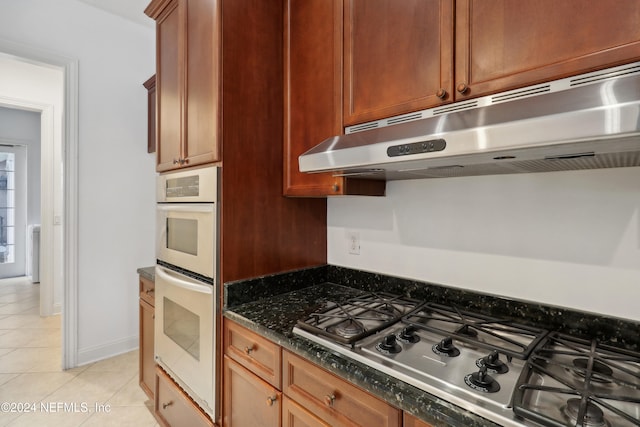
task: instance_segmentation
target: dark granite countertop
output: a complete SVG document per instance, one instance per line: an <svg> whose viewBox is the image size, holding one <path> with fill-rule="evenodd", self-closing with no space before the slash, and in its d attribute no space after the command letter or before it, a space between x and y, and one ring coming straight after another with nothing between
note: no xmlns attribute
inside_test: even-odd
<svg viewBox="0 0 640 427"><path fill-rule="evenodd" d="M152 267L146 267L138 268L137 271L138 274L148 280L155 282L155 266L150 266Z"/></svg>
<svg viewBox="0 0 640 427"><path fill-rule="evenodd" d="M464 427L497 426L495 424L381 372L333 352L308 340L294 335L292 329L298 319L303 318L330 300L336 301L362 293L363 291L339 285L325 283L246 303L225 310L224 316L271 340L286 349L307 359L329 371L349 381L391 404L420 418L436 427Z"/></svg>
<svg viewBox="0 0 640 427"><path fill-rule="evenodd" d="M338 302L361 292L382 290L439 303L458 305L525 324L580 336L634 351L640 351L640 322L572 310L447 287L441 285L332 266L322 266L302 270L224 284L224 316L273 341L281 346L368 391L372 394L436 427L496 427L496 424L461 408L374 369L345 357L292 333L292 329L298 319L304 318L330 300Z"/></svg>

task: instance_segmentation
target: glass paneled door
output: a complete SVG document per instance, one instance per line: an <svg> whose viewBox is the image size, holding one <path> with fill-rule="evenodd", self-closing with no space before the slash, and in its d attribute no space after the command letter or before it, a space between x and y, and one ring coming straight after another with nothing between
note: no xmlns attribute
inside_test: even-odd
<svg viewBox="0 0 640 427"><path fill-rule="evenodd" d="M26 148L21 146L4 146L0 144L0 278L23 276L26 270L26 250L27 246L26 225L26 202L27 198L26 171Z"/></svg>

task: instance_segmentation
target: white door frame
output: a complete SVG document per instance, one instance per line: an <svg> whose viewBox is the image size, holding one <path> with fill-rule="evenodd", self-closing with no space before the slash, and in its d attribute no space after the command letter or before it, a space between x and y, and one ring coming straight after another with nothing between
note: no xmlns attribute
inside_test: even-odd
<svg viewBox="0 0 640 427"><path fill-rule="evenodd" d="M78 60L62 56L34 47L0 39L0 52L15 56L38 65L53 66L62 69L64 76L64 101L62 146L63 192L63 211L61 221L63 228L63 237L62 241L64 265L62 271L63 293L62 326L62 369L75 368L78 358L78 190ZM45 248L45 223L53 224L53 200L47 200L47 195L54 194L43 187L42 210L44 215L41 219L42 227L42 247ZM49 123L45 119L45 111L52 106L40 106L34 108L43 112L42 119L42 128L44 132L46 127L52 133L53 114L51 110ZM42 181L53 184L55 180L49 179L53 171L53 167L48 171L43 170ZM54 258L45 254L42 260ZM52 146L44 143L42 147L44 158L45 145ZM50 210L44 205L49 203ZM51 243L50 248L55 247ZM52 268L48 271L52 274ZM44 268L42 274L46 273Z"/></svg>

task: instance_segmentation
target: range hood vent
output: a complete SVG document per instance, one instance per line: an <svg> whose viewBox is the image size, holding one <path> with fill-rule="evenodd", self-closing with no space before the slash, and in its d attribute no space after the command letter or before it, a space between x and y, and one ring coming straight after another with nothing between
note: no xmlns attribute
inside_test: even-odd
<svg viewBox="0 0 640 427"><path fill-rule="evenodd" d="M506 174L640 166L640 62L533 86L345 128L345 134L332 137L300 156L299 163L301 172L332 172L336 175L383 180L434 178L479 175Z"/></svg>

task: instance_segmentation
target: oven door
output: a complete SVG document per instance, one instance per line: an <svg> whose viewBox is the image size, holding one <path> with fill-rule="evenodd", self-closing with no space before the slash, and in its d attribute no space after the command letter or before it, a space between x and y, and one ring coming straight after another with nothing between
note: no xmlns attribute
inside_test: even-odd
<svg viewBox="0 0 640 427"><path fill-rule="evenodd" d="M214 348L215 314L215 294L214 287L160 266L156 266L155 341L155 361L166 370L170 375L209 415L214 416L215 354Z"/></svg>
<svg viewBox="0 0 640 427"><path fill-rule="evenodd" d="M156 253L158 259L181 268L213 279L216 265L215 252L216 238L215 233L216 215L214 203L168 203L157 205L157 212Z"/></svg>

